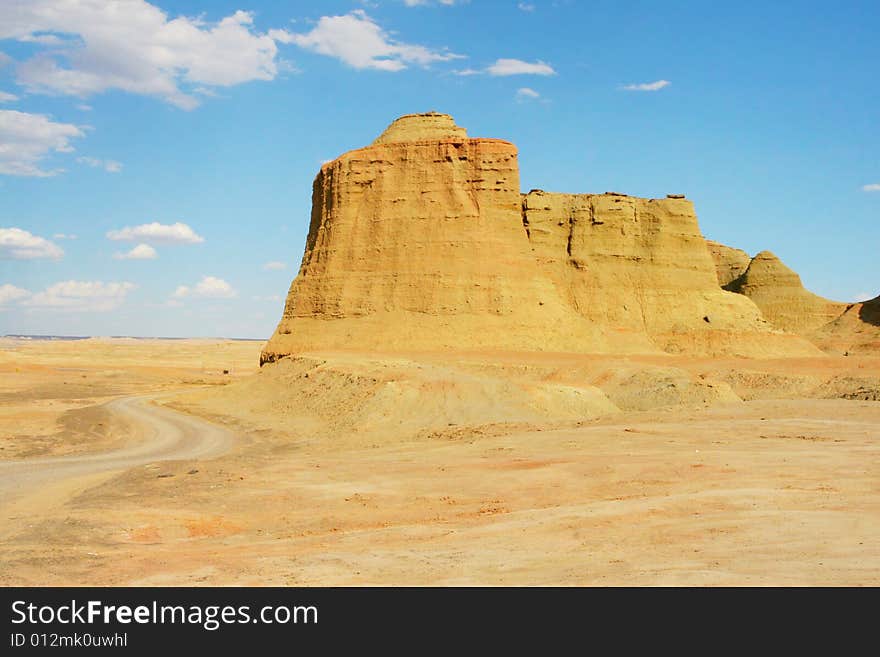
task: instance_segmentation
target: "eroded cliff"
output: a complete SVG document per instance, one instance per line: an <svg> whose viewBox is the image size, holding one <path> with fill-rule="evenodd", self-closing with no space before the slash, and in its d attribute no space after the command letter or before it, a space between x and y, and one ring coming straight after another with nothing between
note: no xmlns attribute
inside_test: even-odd
<svg viewBox="0 0 880 657"><path fill-rule="evenodd" d="M575 349L582 344L601 352L609 348L601 327L589 325L561 301L551 280L537 271L522 222L517 151L512 143L494 139L472 139L447 116L430 113L399 118L371 146L344 154L323 166L314 182L311 223L300 271L291 286L281 323L263 355L268 360L296 351L325 348L409 349L494 347L512 349Z"/></svg>
<svg viewBox="0 0 880 657"><path fill-rule="evenodd" d="M752 258L743 250L727 246L711 240L707 240L707 246L715 264L716 272L719 285L723 288L728 289L730 284L741 276L747 270Z"/></svg>
<svg viewBox="0 0 880 657"><path fill-rule="evenodd" d="M844 311L835 319L813 331L809 337L826 352L842 354L880 354L880 296L868 301L847 304Z"/></svg>
<svg viewBox="0 0 880 657"><path fill-rule="evenodd" d="M808 334L839 316L846 309L846 304L826 299L805 289L798 274L785 265L776 255L768 251L762 251L753 258L745 272L729 284L728 288L748 297L758 306L766 319L776 326L785 330L802 334Z"/></svg>
<svg viewBox="0 0 880 657"><path fill-rule="evenodd" d="M706 241L715 263L718 280L724 288L745 296L754 302L768 321L776 327L802 336L825 352L838 354L873 353L880 351L880 297L865 302L845 303L830 300L813 293L804 287L799 275L787 266L773 252L763 251L751 258L743 251L710 241Z"/></svg>
<svg viewBox="0 0 880 657"><path fill-rule="evenodd" d="M503 140L471 138L448 115L430 113L400 117L368 147L352 151L322 166L314 182L311 223L301 267L291 286L280 324L263 352L264 362L290 354L327 349L377 350L488 349L541 350L610 353L685 352L707 354L768 355L810 354L816 351L803 340L772 328L748 298L722 291L691 203L684 198L642 199L616 194L549 194L537 191L521 196L516 146Z"/></svg>
<svg viewBox="0 0 880 657"><path fill-rule="evenodd" d="M617 333L646 334L659 349L669 352L764 354L809 348L801 342L775 332L747 298L719 289L715 266L700 231L692 203L678 194L664 199L646 199L617 194L560 194L534 190L523 197L525 226L541 269L553 279L561 295L582 316Z"/></svg>

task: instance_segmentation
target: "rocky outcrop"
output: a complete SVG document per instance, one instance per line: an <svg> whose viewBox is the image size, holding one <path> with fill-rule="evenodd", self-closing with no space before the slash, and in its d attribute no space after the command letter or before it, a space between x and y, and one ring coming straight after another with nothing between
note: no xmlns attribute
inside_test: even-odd
<svg viewBox="0 0 880 657"><path fill-rule="evenodd" d="M560 194L534 190L523 196L523 216L529 239L541 269L553 279L565 301L591 323L609 328L616 333L645 334L661 349L668 352L747 353L785 351L796 342L775 334L752 302L719 288L715 267L699 228L692 203L680 195L671 195L665 199L641 199L617 193L595 194Z"/></svg>
<svg viewBox="0 0 880 657"><path fill-rule="evenodd" d="M741 276L747 269L752 259L745 251L727 246L711 240L706 240L707 246L715 264L718 283L722 288L728 289L729 285Z"/></svg>
<svg viewBox="0 0 880 657"><path fill-rule="evenodd" d="M880 296L871 300L847 305L845 310L835 319L813 331L809 337L825 351L832 353L847 354L880 354Z"/></svg>
<svg viewBox="0 0 880 657"><path fill-rule="evenodd" d="M422 114L414 114L402 116L391 123L387 129L374 141L372 145L425 141L450 141L463 143L469 140L466 129L456 125L454 119L449 115L433 112Z"/></svg>
<svg viewBox="0 0 880 657"><path fill-rule="evenodd" d="M775 255L768 251L762 251L753 258L744 273L728 285L728 289L746 296L758 306L765 318L778 328L803 335L809 335L824 325L833 320L846 310L846 304L829 300L812 293L805 289L798 274L789 268Z"/></svg>
<svg viewBox="0 0 880 657"><path fill-rule="evenodd" d="M323 165L314 182L311 223L300 271L291 286L281 323L263 353L266 360L297 351L322 348L413 349L490 347L512 349L576 349L580 345L602 352L608 348L601 327L591 326L562 303L552 282L538 273L522 222L516 146L498 139L473 139L448 116L431 113L398 118L370 147L349 152Z"/></svg>
<svg viewBox="0 0 880 657"><path fill-rule="evenodd" d="M880 353L880 297L860 303L841 303L824 298L805 289L798 274L789 268L772 252L764 251L751 258L743 251L707 240L707 244L714 261L719 283L723 288L746 296L756 304L764 317L775 327L802 336L825 352L839 354Z"/></svg>
<svg viewBox="0 0 880 657"><path fill-rule="evenodd" d="M662 351L769 355L813 353L808 343L773 329L747 298L721 291L691 203L679 195L665 199L639 199L620 194L584 195L533 193L521 196L516 146L503 140L472 138L447 115L431 113L400 117L369 147L347 153L323 166L314 181L311 222L301 269L291 286L280 324L263 352L264 362L290 354L317 350L500 349L622 353Z"/></svg>

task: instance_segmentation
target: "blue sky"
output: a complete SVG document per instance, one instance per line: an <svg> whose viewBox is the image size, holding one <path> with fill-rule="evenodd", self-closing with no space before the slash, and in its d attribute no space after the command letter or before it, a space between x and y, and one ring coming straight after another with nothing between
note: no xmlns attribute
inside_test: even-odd
<svg viewBox="0 0 880 657"><path fill-rule="evenodd" d="M880 293L880 38L880 5L876 2L712 2L440 1L315 2L122 0L112 4L103 0L0 0L0 333L268 337L300 261L308 224L312 181L322 161L370 142L399 114L431 110L451 113L472 135L509 139L519 146L522 187L567 192L619 191L646 197L685 192L695 203L704 235L750 252L771 249L800 274L808 288L833 299L850 300Z"/></svg>

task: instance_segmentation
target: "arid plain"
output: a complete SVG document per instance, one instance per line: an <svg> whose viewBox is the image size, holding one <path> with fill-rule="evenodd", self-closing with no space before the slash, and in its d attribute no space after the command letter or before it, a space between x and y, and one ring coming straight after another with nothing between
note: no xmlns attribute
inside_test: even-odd
<svg viewBox="0 0 880 657"><path fill-rule="evenodd" d="M4 585L101 585L644 584L880 584L880 458L879 359L864 356L787 359L699 359L670 356L617 357L485 352L399 354L317 353L284 360L258 372L260 342L118 340L40 341L4 339L0 345L0 458L3 464L26 459L98 459L98 467L70 472L56 466L47 481L23 482L15 495L5 491L0 506L0 582ZM100 458L147 442L149 427L111 404L130 397L203 417L234 436L220 455L178 459L172 451L133 466L129 461L100 466ZM810 399L773 399L796 391Z"/></svg>
<svg viewBox="0 0 880 657"><path fill-rule="evenodd" d="M291 285L276 330L266 342L120 339L0 340L0 584L429 585L743 584L832 585L880 584L880 298L848 302L825 299L806 289L797 273L769 250L755 254L705 239L694 206L682 193L644 199L620 193L521 192L517 147L506 140L470 137L449 115L429 112L399 117L370 144L323 163L313 185L311 221L299 272Z"/></svg>

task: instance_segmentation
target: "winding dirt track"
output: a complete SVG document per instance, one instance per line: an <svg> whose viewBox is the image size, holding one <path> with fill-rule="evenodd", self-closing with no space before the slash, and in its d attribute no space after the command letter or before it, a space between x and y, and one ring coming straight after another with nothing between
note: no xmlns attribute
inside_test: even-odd
<svg viewBox="0 0 880 657"><path fill-rule="evenodd" d="M60 501L54 493L63 495L72 488L64 484L153 462L175 460L207 459L228 452L234 441L234 435L223 428L167 408L149 403L152 397L124 397L108 403L106 409L127 419L133 425L133 440L129 446L109 452L77 456L25 459L0 462L0 509L8 507L17 501L39 492Z"/></svg>

